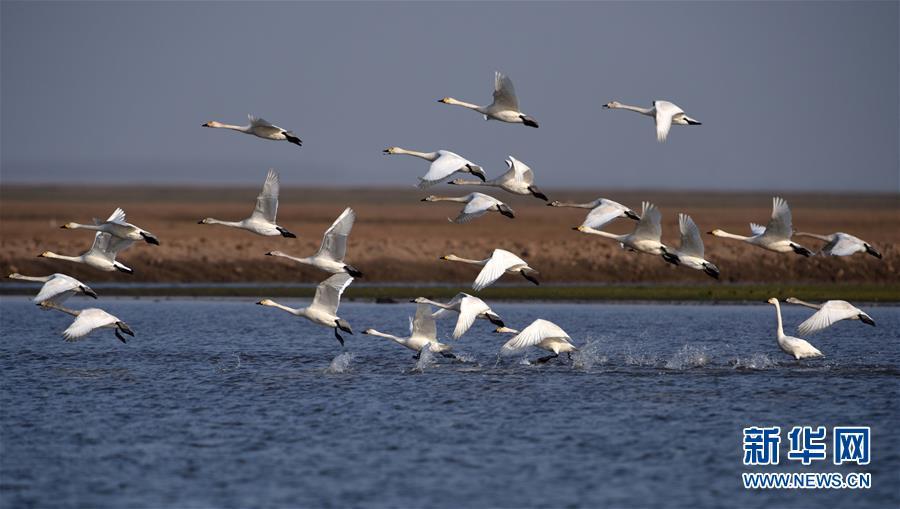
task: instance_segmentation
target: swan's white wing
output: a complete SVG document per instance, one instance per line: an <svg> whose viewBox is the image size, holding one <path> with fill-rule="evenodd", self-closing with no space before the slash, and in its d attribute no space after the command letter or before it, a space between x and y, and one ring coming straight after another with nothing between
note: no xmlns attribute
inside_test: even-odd
<svg viewBox="0 0 900 509"><path fill-rule="evenodd" d="M460 301L460 311L458 320L453 332L453 338L457 339L467 332L472 325L479 314L490 310L486 303L480 299L467 295Z"/></svg>
<svg viewBox="0 0 900 509"><path fill-rule="evenodd" d="M641 218L632 235L637 239L652 240L660 241L661 236L661 214L658 208L650 202L643 202Z"/></svg>
<svg viewBox="0 0 900 509"><path fill-rule="evenodd" d="M353 277L345 273L339 273L333 275L319 284L317 288L313 301L310 307L318 308L332 314L336 314L340 303L340 299L342 294L347 287L353 281Z"/></svg>
<svg viewBox="0 0 900 509"><path fill-rule="evenodd" d="M335 261L342 262L346 254L347 240L353 226L356 216L354 211L350 208L346 208L325 233L319 250L316 255L328 258Z"/></svg>
<svg viewBox="0 0 900 509"><path fill-rule="evenodd" d="M625 208L619 204L611 201L601 200L599 205L590 211L585 218L582 225L590 227L598 230L616 218L621 217Z"/></svg>
<svg viewBox="0 0 900 509"><path fill-rule="evenodd" d="M507 163L512 173L511 177L516 181L529 186L533 184L534 178L533 172L529 166L511 156L509 156ZM509 172L509 171L503 176L505 177Z"/></svg>
<svg viewBox="0 0 900 509"><path fill-rule="evenodd" d="M73 322L63 333L64 338L68 341L76 341L83 338L95 329L114 324L119 321L116 317L100 309L94 308L89 308L81 311Z"/></svg>
<svg viewBox="0 0 900 509"><path fill-rule="evenodd" d="M256 206L251 216L252 219L260 219L270 223L275 223L277 214L279 190L280 186L279 175L274 169L269 169L265 182L261 192L257 198Z"/></svg>
<svg viewBox="0 0 900 509"><path fill-rule="evenodd" d="M833 240L823 247L822 251L826 254L832 256L849 256L861 250L864 250L864 244L862 240L850 235L838 234Z"/></svg>
<svg viewBox="0 0 900 509"><path fill-rule="evenodd" d="M248 120L250 121L250 125L254 127L269 127L276 128L278 127L271 123L260 117L256 117L248 114Z"/></svg>
<svg viewBox="0 0 900 509"><path fill-rule="evenodd" d="M551 338L557 338L567 340L571 339L567 333L557 325L546 320L538 319L531 324L503 345L501 349L501 353L511 353L515 351L540 344L543 340Z"/></svg>
<svg viewBox="0 0 900 509"><path fill-rule="evenodd" d="M824 303L820 309L809 318L798 326L798 332L802 335L812 334L822 330L841 320L848 319L859 315L862 311L845 301L833 300Z"/></svg>
<svg viewBox="0 0 900 509"><path fill-rule="evenodd" d="M456 223L466 223L485 214L495 203L488 197L479 193L472 193L476 195L470 200L469 200L461 212L453 221Z"/></svg>
<svg viewBox="0 0 900 509"><path fill-rule="evenodd" d="M792 226L792 217L790 209L786 201L779 197L773 197L773 209L771 218L765 229L765 236L778 239L790 239L793 233Z"/></svg>
<svg viewBox="0 0 900 509"><path fill-rule="evenodd" d="M681 246L679 250L683 254L700 258L704 258L704 247L700 233L697 226L689 215L683 214L679 214L679 225L681 236Z"/></svg>
<svg viewBox="0 0 900 509"><path fill-rule="evenodd" d="M750 223L750 227L752 234L756 236L764 234L766 229L764 226L754 223Z"/></svg>
<svg viewBox="0 0 900 509"><path fill-rule="evenodd" d="M104 232L96 232L95 239L91 249L95 254L104 257L110 261L114 261L117 254L132 245L134 241L116 237Z"/></svg>
<svg viewBox="0 0 900 509"><path fill-rule="evenodd" d="M473 284L473 290L479 291L491 285L504 274L506 270L514 266L522 264L526 264L526 262L517 256L510 252L502 249L495 249L491 257L480 272Z"/></svg>
<svg viewBox="0 0 900 509"><path fill-rule="evenodd" d="M499 72L495 72L495 80L493 96L493 106L500 107L514 111L519 111L519 108L515 91L513 84L510 78Z"/></svg>
<svg viewBox="0 0 900 509"><path fill-rule="evenodd" d="M285 130L261 118L248 115L251 127L256 134L264 136L268 136L278 134Z"/></svg>
<svg viewBox="0 0 900 509"><path fill-rule="evenodd" d="M60 304L73 295L78 288L82 285L80 281L62 274L54 274L43 286L33 301L36 305L47 300L55 303Z"/></svg>
<svg viewBox="0 0 900 509"><path fill-rule="evenodd" d="M417 307L415 318L411 322L411 328L410 330L411 336L421 337L436 341L437 337L436 324L434 317L432 316L431 305L420 303Z"/></svg>
<svg viewBox="0 0 900 509"><path fill-rule="evenodd" d="M672 103L658 100L653 102L656 111L655 118L656 122L657 138L659 142L664 142L666 139L671 127L673 117L679 113L684 114L683 110Z"/></svg>
<svg viewBox="0 0 900 509"><path fill-rule="evenodd" d="M106 222L121 224L126 224L126 214L122 208L117 208L109 217Z"/></svg>
<svg viewBox="0 0 900 509"><path fill-rule="evenodd" d="M430 183L442 180L457 171L472 163L466 159L452 152L444 150L438 150L439 157L430 164L429 171L420 179L425 183Z"/></svg>

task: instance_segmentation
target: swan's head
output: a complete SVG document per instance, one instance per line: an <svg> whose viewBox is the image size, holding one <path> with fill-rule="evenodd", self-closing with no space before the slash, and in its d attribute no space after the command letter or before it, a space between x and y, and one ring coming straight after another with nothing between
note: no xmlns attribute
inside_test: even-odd
<svg viewBox="0 0 900 509"><path fill-rule="evenodd" d="M785 302L793 304L797 304L800 303L799 299L798 299L794 297L789 297L785 299Z"/></svg>
<svg viewBox="0 0 900 509"><path fill-rule="evenodd" d="M65 229L73 229L77 228L77 223L71 222L70 222L60 226L60 228Z"/></svg>
<svg viewBox="0 0 900 509"><path fill-rule="evenodd" d="M769 298L767 301L769 304L778 305L778 301L777 298L776 298L772 297L774 298Z"/></svg>
<svg viewBox="0 0 900 509"><path fill-rule="evenodd" d="M421 201L426 202L433 202L438 201L437 196L431 195L421 199Z"/></svg>
<svg viewBox="0 0 900 509"><path fill-rule="evenodd" d="M500 326L502 327L498 327L492 332L500 334L504 333L513 334L518 333L518 331L504 326Z"/></svg>
<svg viewBox="0 0 900 509"><path fill-rule="evenodd" d="M458 258L455 254L450 254L439 257L441 260L450 261L455 261L459 260L459 256Z"/></svg>
<svg viewBox="0 0 900 509"><path fill-rule="evenodd" d="M54 253L53 253L49 251L45 251L38 255L38 257L52 257Z"/></svg>
<svg viewBox="0 0 900 509"><path fill-rule="evenodd" d="M8 278L15 279L21 279L22 277L22 275L16 272L17 273L12 273L8 275Z"/></svg>
<svg viewBox="0 0 900 509"><path fill-rule="evenodd" d="M271 306L275 305L275 302L269 299L264 299L258 302L255 304L259 305L266 306Z"/></svg>
<svg viewBox="0 0 900 509"><path fill-rule="evenodd" d="M400 148L395 146L391 146L383 150L383 153L386 154L390 155L397 154L400 150Z"/></svg>
<svg viewBox="0 0 900 509"><path fill-rule="evenodd" d="M411 300L410 302L419 304L423 304L428 303L428 300L426 298L422 297L418 297L416 298Z"/></svg>
<svg viewBox="0 0 900 509"><path fill-rule="evenodd" d="M610 109L620 108L622 104L616 101L610 101L603 106L603 108Z"/></svg>
<svg viewBox="0 0 900 509"><path fill-rule="evenodd" d="M362 334L369 335L373 333L374 332L376 332L375 329L367 329L363 331L362 330Z"/></svg>
<svg viewBox="0 0 900 509"><path fill-rule="evenodd" d="M279 251L270 251L265 253L266 256L284 256L284 253L283 253Z"/></svg>
<svg viewBox="0 0 900 509"><path fill-rule="evenodd" d="M210 121L203 124L202 123L202 127L206 127L213 128L222 127L223 124L219 123L221 122L214 121Z"/></svg>
<svg viewBox="0 0 900 509"><path fill-rule="evenodd" d="M198 224L210 224L212 220L212 218L205 218L199 221L198 220Z"/></svg>
<svg viewBox="0 0 900 509"><path fill-rule="evenodd" d="M453 100L453 99L449 97L445 97L443 98L438 100L438 102L446 104L452 104Z"/></svg>
<svg viewBox="0 0 900 509"><path fill-rule="evenodd" d="M708 234L715 236L722 236L723 233L726 233L723 230L719 229L715 229L713 230L708 232Z"/></svg>

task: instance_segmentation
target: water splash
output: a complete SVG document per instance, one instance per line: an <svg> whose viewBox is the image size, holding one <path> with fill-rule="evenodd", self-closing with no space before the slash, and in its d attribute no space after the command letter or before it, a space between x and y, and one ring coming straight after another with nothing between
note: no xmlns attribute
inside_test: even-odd
<svg viewBox="0 0 900 509"><path fill-rule="evenodd" d="M673 357L667 360L664 365L664 369L675 370L683 370L697 368L705 366L710 362L711 358L706 348L690 344L685 344L679 351L675 353Z"/></svg>
<svg viewBox="0 0 900 509"><path fill-rule="evenodd" d="M432 366L436 363L434 353L431 352L430 348L423 348L420 352L414 368L413 369L414 372L424 372L426 368L430 368Z"/></svg>
<svg viewBox="0 0 900 509"><path fill-rule="evenodd" d="M778 365L766 354L760 353L756 353L746 358L737 358L732 361L731 364L734 369L755 370L762 370L769 369Z"/></svg>
<svg viewBox="0 0 900 509"><path fill-rule="evenodd" d="M594 366L607 364L608 360L608 356L601 352L601 343L589 341L572 355L572 364L576 369L591 370Z"/></svg>
<svg viewBox="0 0 900 509"><path fill-rule="evenodd" d="M325 371L325 373L332 374L341 374L351 372L351 364L355 356L350 352L343 352L335 357L331 362L329 366Z"/></svg>

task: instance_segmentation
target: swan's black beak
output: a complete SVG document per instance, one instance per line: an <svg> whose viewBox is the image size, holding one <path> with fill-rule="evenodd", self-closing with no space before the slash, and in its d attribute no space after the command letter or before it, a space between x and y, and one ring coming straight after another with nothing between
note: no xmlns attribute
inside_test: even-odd
<svg viewBox="0 0 900 509"><path fill-rule="evenodd" d="M425 202L429 200L426 198L424 198L419 201Z"/></svg>
<svg viewBox="0 0 900 509"><path fill-rule="evenodd" d="M198 224L205 224L203 220L201 220L196 223Z"/></svg>
<svg viewBox="0 0 900 509"><path fill-rule="evenodd" d="M203 124L202 123L202 127L210 127L209 123L208 122Z"/></svg>

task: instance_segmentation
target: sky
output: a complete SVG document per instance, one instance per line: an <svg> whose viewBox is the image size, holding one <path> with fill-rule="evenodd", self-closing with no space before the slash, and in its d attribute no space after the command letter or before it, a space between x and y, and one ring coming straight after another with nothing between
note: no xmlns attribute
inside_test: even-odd
<svg viewBox="0 0 900 509"><path fill-rule="evenodd" d="M541 188L681 189L900 192L900 53L899 2L585 2L473 3L351 2L327 3L13 2L0 2L0 183L121 183L259 184L270 166L279 169L285 185L334 186L412 186L428 167L424 161L380 153L390 145L424 151L449 149L483 166L490 177L502 173L509 154L531 166ZM539 129L484 120L475 112L435 102L446 96L481 104L490 103L495 69L508 74L515 83L521 109L541 123ZM602 109L611 100L648 107L654 99L672 100L703 126L673 126L666 144L657 143L652 119L629 112ZM249 112L295 132L303 141L303 147L200 126L208 120L244 125Z"/></svg>

